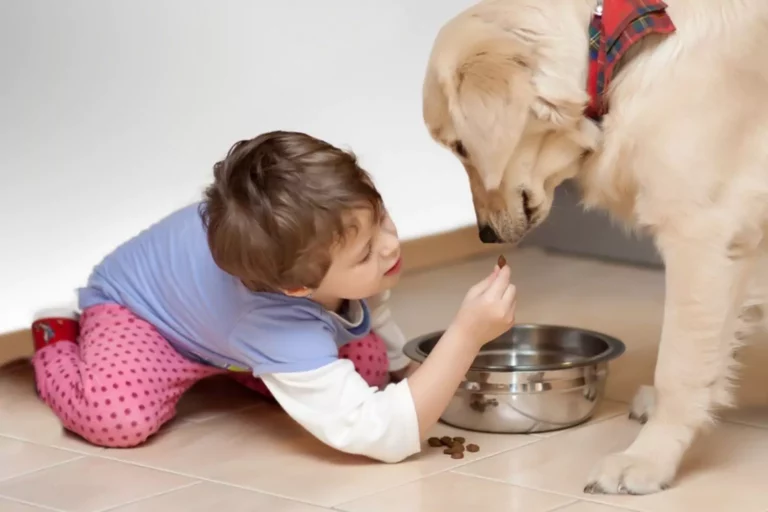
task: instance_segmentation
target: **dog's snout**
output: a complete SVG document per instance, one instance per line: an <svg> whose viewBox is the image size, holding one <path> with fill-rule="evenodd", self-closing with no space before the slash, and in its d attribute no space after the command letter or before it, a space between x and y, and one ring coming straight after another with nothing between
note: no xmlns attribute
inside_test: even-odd
<svg viewBox="0 0 768 512"><path fill-rule="evenodd" d="M496 231L488 224L480 226L479 235L480 240L484 243L500 243L501 240Z"/></svg>

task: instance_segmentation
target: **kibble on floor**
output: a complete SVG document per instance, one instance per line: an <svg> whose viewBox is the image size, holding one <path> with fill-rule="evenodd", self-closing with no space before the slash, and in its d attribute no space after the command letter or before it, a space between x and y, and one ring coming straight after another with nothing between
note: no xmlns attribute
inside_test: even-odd
<svg viewBox="0 0 768 512"><path fill-rule="evenodd" d="M460 459L464 458L464 452L467 451L473 453L479 452L479 446L475 444L470 444L465 446L466 439L460 436L454 437L445 436L441 438L431 437L426 441L428 445L435 448L444 447L443 453L450 456L454 459Z"/></svg>

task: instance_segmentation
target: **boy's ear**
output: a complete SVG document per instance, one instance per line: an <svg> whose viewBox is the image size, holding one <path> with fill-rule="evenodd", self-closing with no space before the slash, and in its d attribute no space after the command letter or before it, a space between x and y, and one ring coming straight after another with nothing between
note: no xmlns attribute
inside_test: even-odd
<svg viewBox="0 0 768 512"><path fill-rule="evenodd" d="M312 295L314 290L304 287L290 290L283 290L284 294L292 297L303 298L308 298Z"/></svg>

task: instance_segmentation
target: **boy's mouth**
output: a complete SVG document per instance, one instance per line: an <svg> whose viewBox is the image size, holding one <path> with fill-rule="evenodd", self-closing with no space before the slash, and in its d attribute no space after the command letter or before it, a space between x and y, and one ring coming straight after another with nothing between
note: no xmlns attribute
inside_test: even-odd
<svg viewBox="0 0 768 512"><path fill-rule="evenodd" d="M398 258L398 259L394 264L385 274L385 276L389 276L397 274L401 270L402 264L402 258Z"/></svg>

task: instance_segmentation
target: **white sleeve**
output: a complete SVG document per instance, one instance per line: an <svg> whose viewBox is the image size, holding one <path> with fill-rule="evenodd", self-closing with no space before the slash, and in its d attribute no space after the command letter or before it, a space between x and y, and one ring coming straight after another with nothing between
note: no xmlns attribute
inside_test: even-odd
<svg viewBox="0 0 768 512"><path fill-rule="evenodd" d="M389 463L399 462L421 450L418 419L407 380L387 386L383 391L369 386L355 370L352 361L339 360L318 369L305 372L270 374L260 376L278 402L289 415L313 435L326 444L343 452L358 454Z"/></svg>
<svg viewBox="0 0 768 512"><path fill-rule="evenodd" d="M388 305L388 301L390 297L390 291L388 290L367 300L371 313L371 328L384 342L387 348L387 354L389 362L389 371L394 372L402 369L408 366L410 359L402 352L406 342L404 334L394 320Z"/></svg>

